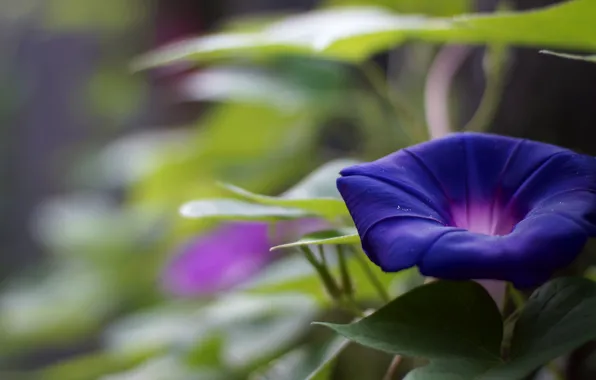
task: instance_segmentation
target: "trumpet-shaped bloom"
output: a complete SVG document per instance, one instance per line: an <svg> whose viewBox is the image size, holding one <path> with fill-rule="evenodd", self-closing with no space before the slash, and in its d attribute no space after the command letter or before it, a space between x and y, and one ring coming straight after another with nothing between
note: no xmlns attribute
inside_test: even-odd
<svg viewBox="0 0 596 380"><path fill-rule="evenodd" d="M488 134L458 133L404 149L373 162L356 165L343 170L337 184L359 232L364 250L370 259L385 271L392 272L415 266L426 276L455 280L490 279L509 281L520 287L533 286L545 281L559 268L569 265L582 249L589 237L596 235L596 158L575 153L569 150L543 143Z"/></svg>
<svg viewBox="0 0 596 380"><path fill-rule="evenodd" d="M250 279L257 274L274 259L275 252L270 252L271 247L321 229L324 225L321 220L305 219L299 220L278 222L273 229L265 222L234 222L225 224L185 244L167 265L163 275L163 285L166 291L177 296L183 297L202 296L228 290Z"/></svg>

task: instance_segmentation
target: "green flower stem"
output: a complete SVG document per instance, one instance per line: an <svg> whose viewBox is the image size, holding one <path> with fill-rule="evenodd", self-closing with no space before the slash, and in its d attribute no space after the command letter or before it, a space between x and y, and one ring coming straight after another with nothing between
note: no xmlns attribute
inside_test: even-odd
<svg viewBox="0 0 596 380"><path fill-rule="evenodd" d="M318 251L322 265L326 266L327 265L326 258L324 252L324 246L322 245L318 245Z"/></svg>
<svg viewBox="0 0 596 380"><path fill-rule="evenodd" d="M514 303L515 307L515 309L519 312L524 308L526 300L522 293L517 290L511 283L507 283L507 287L506 294L508 294L508 298Z"/></svg>
<svg viewBox="0 0 596 380"><path fill-rule="evenodd" d="M384 73L382 69L372 61L367 61L361 65L361 69L366 78L376 93L388 102L392 107L398 116L404 118L404 132L407 136L410 144L414 144L428 140L428 135L426 125L417 114L415 109L400 93L396 91L388 84Z"/></svg>
<svg viewBox="0 0 596 380"><path fill-rule="evenodd" d="M306 246L299 247L300 248L309 262L317 272L322 281L324 286L331 298L337 302L341 301L342 295L341 290L334 279L331 275L326 265L324 265L317 261L312 251Z"/></svg>
<svg viewBox="0 0 596 380"><path fill-rule="evenodd" d="M463 129L467 131L482 132L487 130L490 126L501 100L504 86L504 79L507 63L508 49L502 45L487 46L487 48L484 59L485 77L485 88L479 105L471 119Z"/></svg>
<svg viewBox="0 0 596 380"><path fill-rule="evenodd" d="M355 257L359 263L372 286L374 287L382 301L386 303L390 302L391 298L386 290L383 285L371 270L367 262L357 249L353 249Z"/></svg>
<svg viewBox="0 0 596 380"><path fill-rule="evenodd" d="M385 375L384 374L383 380L390 380L394 379L395 375L397 372L399 367L403 360L403 357L399 355L395 355L393 359L389 366Z"/></svg>
<svg viewBox="0 0 596 380"><path fill-rule="evenodd" d="M341 284L342 293L350 298L354 294L354 289L349 271L348 270L346 259L346 255L344 251L344 247L341 245L336 245L337 252L340 272Z"/></svg>

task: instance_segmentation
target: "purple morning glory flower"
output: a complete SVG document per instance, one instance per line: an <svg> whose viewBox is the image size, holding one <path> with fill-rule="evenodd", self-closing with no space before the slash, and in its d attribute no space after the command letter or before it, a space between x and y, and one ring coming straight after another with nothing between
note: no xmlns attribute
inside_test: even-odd
<svg viewBox="0 0 596 380"><path fill-rule="evenodd" d="M252 278L274 259L275 252L269 252L272 246L296 239L305 234L319 230L325 225L323 221L310 219L277 222L273 231L266 222L235 222L224 224L206 234L192 240L183 246L166 267L163 276L163 285L166 291L179 297L202 296L228 290Z"/></svg>
<svg viewBox="0 0 596 380"><path fill-rule="evenodd" d="M356 165L343 170L337 184L360 234L363 249L371 260L385 271L392 272L417 266L423 275L451 280L488 279L510 281L519 287L534 286L547 280L556 269L569 265L582 249L588 238L596 235L596 158L575 153L569 150L543 143L488 134L472 133L458 133L403 149L374 162Z"/></svg>

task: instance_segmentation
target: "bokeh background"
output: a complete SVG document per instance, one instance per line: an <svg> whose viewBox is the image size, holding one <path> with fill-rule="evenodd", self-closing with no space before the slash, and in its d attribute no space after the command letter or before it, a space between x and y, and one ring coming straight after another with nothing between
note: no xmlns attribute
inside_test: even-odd
<svg viewBox="0 0 596 380"><path fill-rule="evenodd" d="M324 296L308 266L279 288L309 295L272 292L265 298L235 294L183 295L169 289L163 273L171 259L215 224L180 218L178 209L185 201L222 194L215 181L224 180L259 193L275 195L285 191L322 164L340 158L374 159L407 144L405 129L414 120L445 117L436 103L447 102L452 125L459 129L472 118L485 87L483 69L484 49L410 43L374 57L367 73L343 63L307 57L282 57L261 62L235 60L197 67L177 65L142 71L132 71L131 64L139 55L169 43L218 30L247 30L283 14L314 9L324 2L312 0L3 0L0 4L0 148L2 176L0 183L0 378L151 380L242 378L297 342L316 341L326 334L307 325L321 310L310 301ZM502 93L490 122L489 131L546 141L596 155L596 65L538 54L537 48L512 48L508 51L507 70L501 79ZM493 12L497 0L441 1L401 2L400 11L445 16L474 11ZM339 379L380 379L390 358L362 349L353 355L368 358L366 370L346 359L333 375ZM393 115L370 79L388 79L414 107L402 115ZM515 9L529 9L555 3L547 0L516 0L510 3ZM443 98L427 100L424 90L439 94L447 81L452 90ZM338 1L334 3L386 5L387 1ZM300 265L291 257L275 273ZM595 374L582 366L583 379ZM334 310L327 318L346 319ZM589 346L578 357L592 352Z"/></svg>

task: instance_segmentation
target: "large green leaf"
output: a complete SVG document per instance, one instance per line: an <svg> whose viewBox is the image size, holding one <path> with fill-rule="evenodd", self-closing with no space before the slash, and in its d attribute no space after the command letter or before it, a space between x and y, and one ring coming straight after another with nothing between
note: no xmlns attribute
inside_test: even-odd
<svg viewBox="0 0 596 380"><path fill-rule="evenodd" d="M303 210L311 214L320 215L332 219L342 216L350 215L336 187L336 180L341 169L359 162L347 159L339 159L327 163L314 171L301 181L289 190L280 196L276 197L255 194L241 188L232 185L224 184L223 186L236 195L244 199L261 204L268 205L294 208Z"/></svg>
<svg viewBox="0 0 596 380"><path fill-rule="evenodd" d="M383 50L388 46L406 38L403 31L427 27L434 24L421 17L415 16L398 16L380 8L368 7L341 7L291 16L269 25L259 31L250 33L225 33L192 39L159 49L140 58L133 65L137 70L161 65L181 60L208 60L230 58L240 55L261 56L274 56L294 54L307 55L313 54L328 57L358 60L374 51ZM369 46L362 46L355 43L348 48L334 46L337 41L349 38L355 38L389 30L394 31L389 42L383 36L369 41ZM443 21L438 24L444 26Z"/></svg>
<svg viewBox="0 0 596 380"><path fill-rule="evenodd" d="M596 285L593 281L582 278L562 278L551 281L537 290L528 301L516 324L511 345L510 361L488 372L482 379L521 379L542 365L596 338Z"/></svg>
<svg viewBox="0 0 596 380"><path fill-rule="evenodd" d="M354 323L345 325L322 323L349 339L357 343L394 354L422 357L437 360L467 359L475 363L474 368L480 367L489 368L501 362L500 353L502 334L502 322L500 312L491 297L482 286L474 282L437 281L417 288L396 299L371 315Z"/></svg>
<svg viewBox="0 0 596 380"><path fill-rule="evenodd" d="M496 14L476 14L446 18L432 18L394 14L382 8L364 7L340 7L293 16L271 24L258 32L214 35L191 40L160 49L141 58L136 67L145 68L180 60L207 60L215 58L229 58L239 55L259 55L274 56L282 54L310 54L350 61L360 61L377 52L389 49L408 39L413 39L444 43L490 44L495 43L549 47L596 49L596 38L594 32L593 15L596 11L596 2L589 0L574 0L562 4L524 12L504 12Z"/></svg>
<svg viewBox="0 0 596 380"><path fill-rule="evenodd" d="M428 380L472 378L479 380L522 379L541 366L596 338L596 283L582 278L559 278L546 284L533 293L521 314L515 326L509 357L505 360L501 359L499 349L502 336L502 324L495 305L480 285L470 282L455 283L442 281L418 288L399 298L365 319L349 325L325 324L353 341L388 352L429 358L432 362L428 366L418 369L408 375L407 380Z"/></svg>
<svg viewBox="0 0 596 380"><path fill-rule="evenodd" d="M207 200L192 201L185 204L180 208L180 213L187 218L199 218L223 220L272 220L298 218L308 216L308 214L302 210L273 206L262 205L230 199L205 199Z"/></svg>

